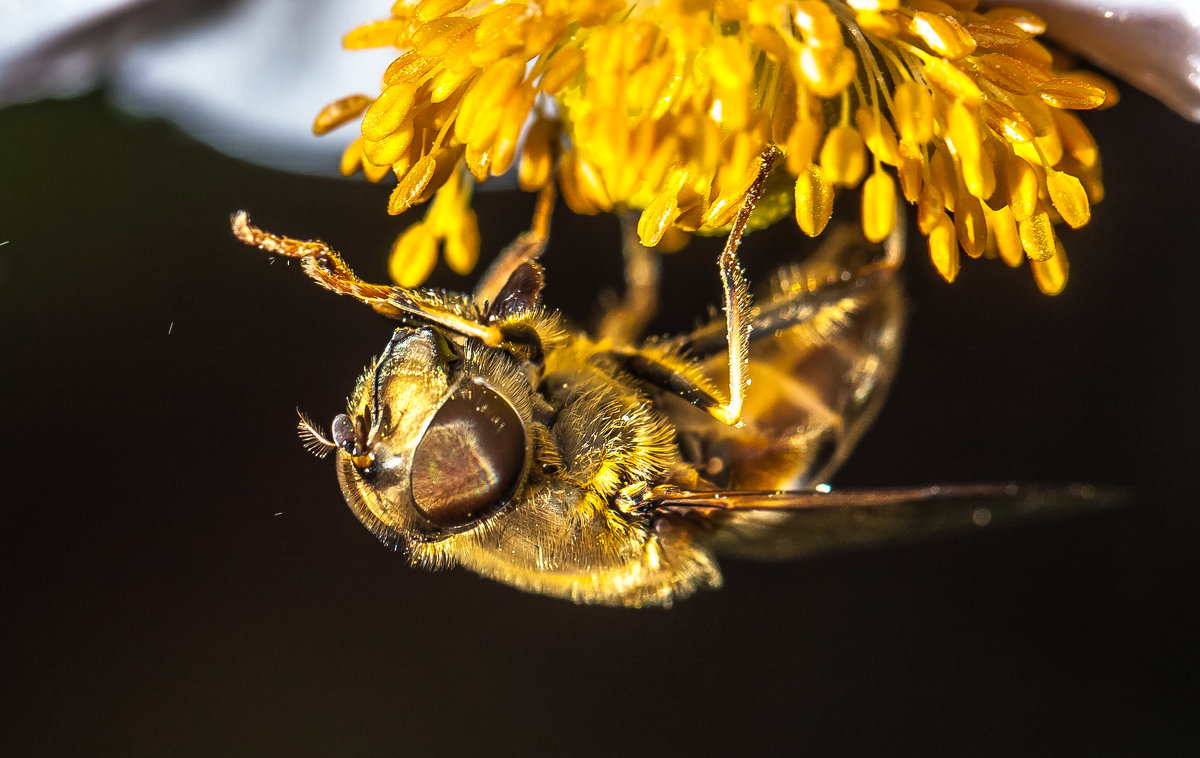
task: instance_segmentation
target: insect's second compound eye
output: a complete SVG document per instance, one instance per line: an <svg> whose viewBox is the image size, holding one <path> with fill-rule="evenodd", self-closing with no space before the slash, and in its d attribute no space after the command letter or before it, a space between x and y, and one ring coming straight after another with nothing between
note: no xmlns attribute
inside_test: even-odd
<svg viewBox="0 0 1200 758"><path fill-rule="evenodd" d="M527 448L524 424L516 411L504 397L486 385L468 382L459 387L438 410L414 452L411 475L411 492L416 507L433 524L446 528L462 527L487 517L508 502L521 482L526 465Z"/></svg>

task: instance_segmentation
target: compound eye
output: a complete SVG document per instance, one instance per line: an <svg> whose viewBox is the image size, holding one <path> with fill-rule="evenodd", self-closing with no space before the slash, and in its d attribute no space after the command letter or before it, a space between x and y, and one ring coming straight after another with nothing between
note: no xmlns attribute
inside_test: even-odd
<svg viewBox="0 0 1200 758"><path fill-rule="evenodd" d="M414 453L411 475L411 491L416 508L433 524L446 528L462 527L485 518L508 502L521 482L526 464L526 432L520 416L505 398L487 386L468 382L453 392L436 413Z"/></svg>

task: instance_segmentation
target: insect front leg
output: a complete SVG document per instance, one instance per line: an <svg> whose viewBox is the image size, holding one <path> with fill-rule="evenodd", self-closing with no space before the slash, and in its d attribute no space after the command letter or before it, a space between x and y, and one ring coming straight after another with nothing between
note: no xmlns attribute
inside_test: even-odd
<svg viewBox="0 0 1200 758"><path fill-rule="evenodd" d="M506 286L523 265L533 265L544 251L548 242L551 218L555 201L555 185L551 181L539 193L530 229L520 235L502 251L500 255L484 274L477 285L473 297L476 304L482 309L496 303L503 295Z"/></svg>
<svg viewBox="0 0 1200 758"><path fill-rule="evenodd" d="M373 284L360 280L332 248L320 241L305 241L273 234L250 224L248 216L243 210L231 217L232 233L243 242L277 255L299 259L306 274L320 285L338 294L350 296L391 318L414 316L461 335L476 338L493 347L500 347L508 337L499 326L484 323L439 301L435 295L394 286Z"/></svg>
<svg viewBox="0 0 1200 758"><path fill-rule="evenodd" d="M658 308L661 261L658 252L641 244L637 231L637 218L635 214L627 213L621 216L625 287L624 298L606 313L597 330L598 336L619 345L633 344L643 335L645 328L653 317Z"/></svg>

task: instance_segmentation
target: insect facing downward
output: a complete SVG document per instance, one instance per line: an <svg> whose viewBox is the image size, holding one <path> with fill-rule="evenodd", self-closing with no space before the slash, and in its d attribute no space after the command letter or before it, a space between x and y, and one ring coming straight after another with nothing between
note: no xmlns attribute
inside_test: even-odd
<svg viewBox="0 0 1200 758"><path fill-rule="evenodd" d="M764 152L757 181L737 216L719 263L726 316L679 338L641 341L638 334L655 303L654 256L627 230L625 246L628 291L593 337L565 328L558 313L541 306L542 272L536 261L545 245L552 195L544 191L533 228L506 249L470 295L363 283L326 245L271 235L250 225L243 212L232 219L238 239L277 254L300 259L306 274L331 291L352 296L400 322L386 348L358 380L346 413L336 417L328 438L302 416L302 435L317 454L335 451L341 490L358 519L385 543L405 550L412 563L434 569L458 565L521 589L580 602L631 606L664 605L722 581L714 553L783 557L1026 516L1063 500L1063 493L984 485L834 494L815 489L840 463L878 407L896 365L904 314L896 273L902 257L899 231L880 248L849 234L836 235L811 259L780 272L775 285L751 306L735 249L776 155ZM1065 492L1073 501L1095 497L1089 487ZM729 374L727 394L710 378Z"/></svg>

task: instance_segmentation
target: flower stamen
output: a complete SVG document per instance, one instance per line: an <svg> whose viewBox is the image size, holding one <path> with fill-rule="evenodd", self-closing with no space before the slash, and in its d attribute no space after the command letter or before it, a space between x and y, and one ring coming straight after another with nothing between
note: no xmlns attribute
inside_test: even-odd
<svg viewBox="0 0 1200 758"><path fill-rule="evenodd" d="M341 170L377 180L390 171L400 179L388 208L395 214L428 197L465 166L478 182L507 171L516 162L522 188L538 190L554 178L570 208L584 214L640 208L639 236L647 246L691 232L720 233L745 196L755 157L771 146L785 154L780 166L794 179L794 192L783 198L764 197L751 226L770 224L794 207L797 226L814 236L825 228L836 192L862 186L862 224L869 239L885 238L896 221L891 202L899 194L918 207L918 227L929 236L931 259L945 278L955 278L960 248L970 256L997 255L1011 264L1017 238L1029 258L1046 262L1061 253L1052 222L1081 226L1103 193L1094 141L1077 118L1065 111L1103 107L1116 101L1112 86L1090 73L1058 71L1037 38L1045 24L1033 13L1009 7L976 13L974 3L931 0L528 0L403 0L392 7L392 18L356 29L344 38L348 47L394 45L403 51L384 74L384 90L377 98L347 97L323 111L315 127L322 132L362 112L362 137L348 148ZM1034 270L1042 290L1061 290L1066 264Z"/></svg>

